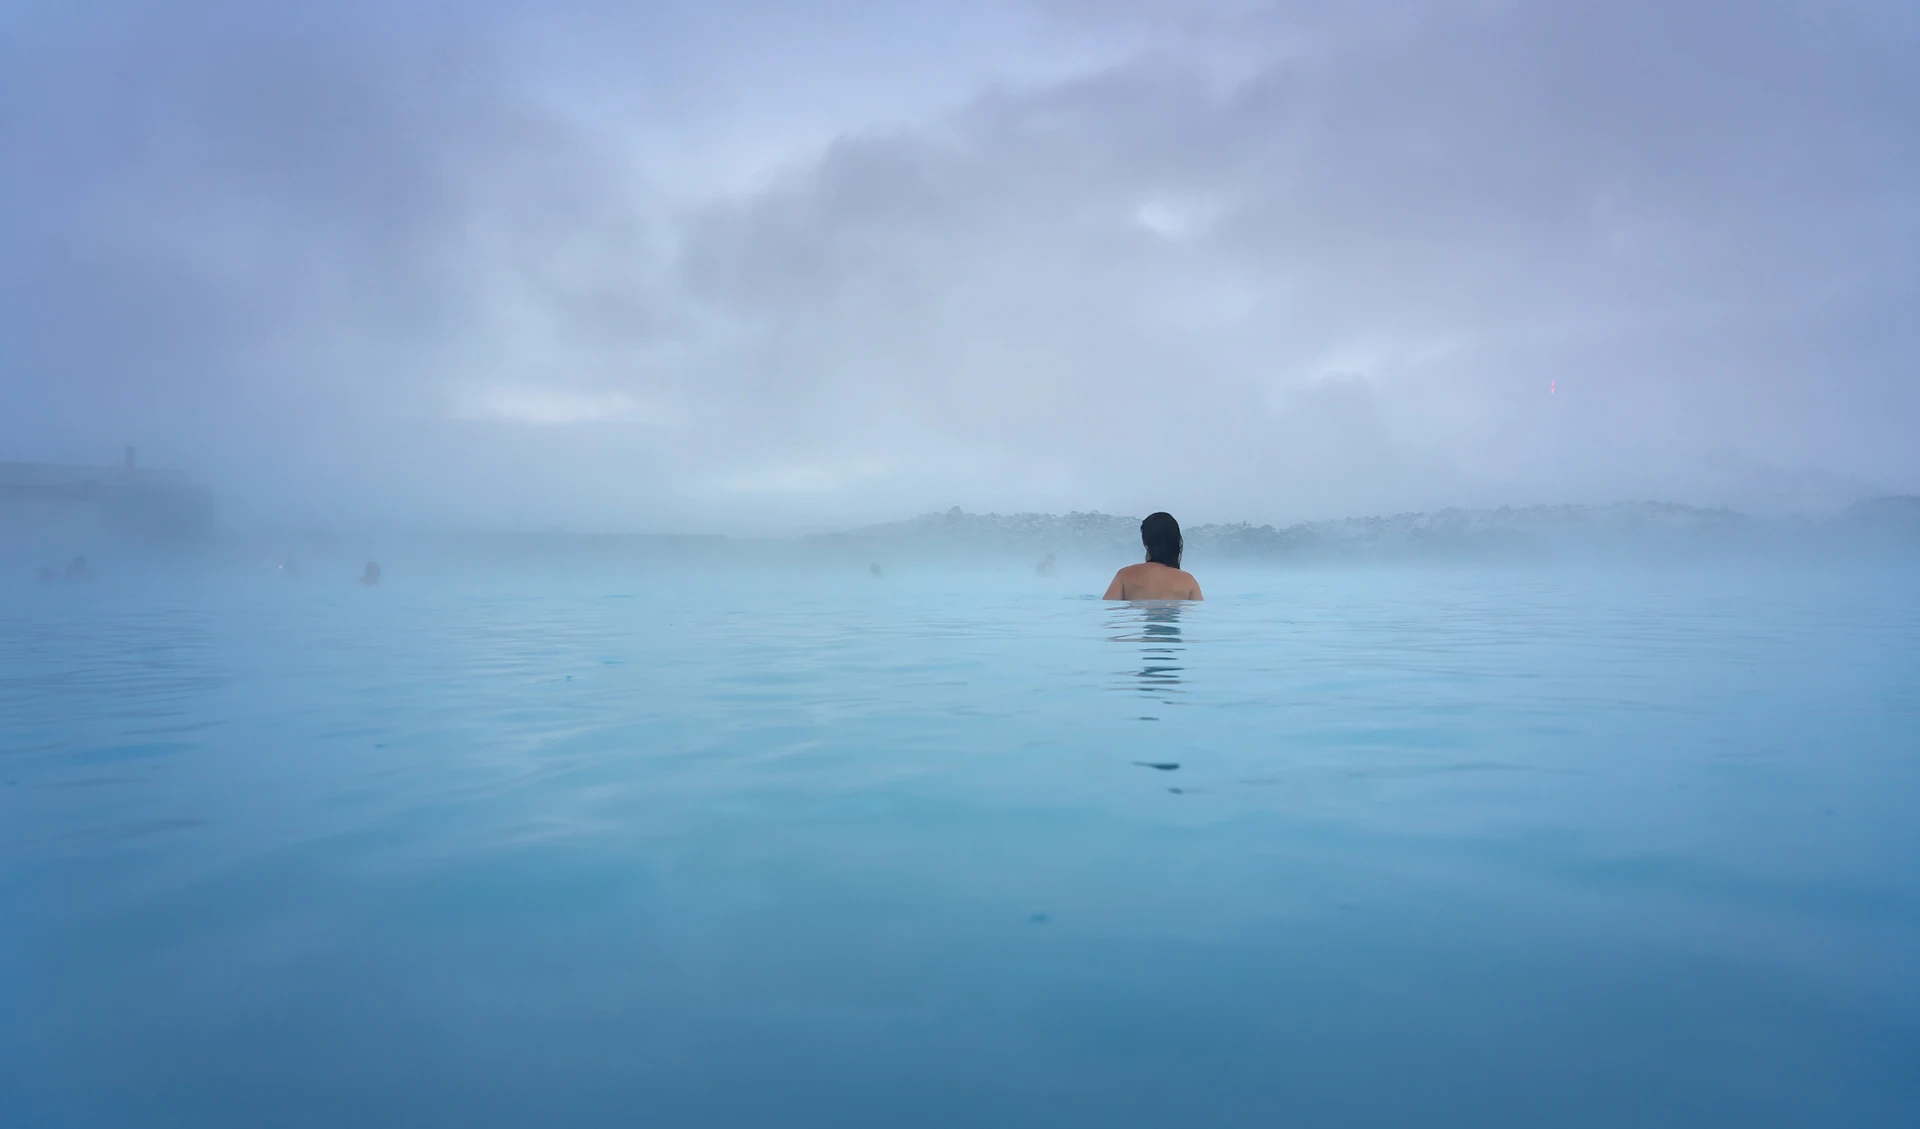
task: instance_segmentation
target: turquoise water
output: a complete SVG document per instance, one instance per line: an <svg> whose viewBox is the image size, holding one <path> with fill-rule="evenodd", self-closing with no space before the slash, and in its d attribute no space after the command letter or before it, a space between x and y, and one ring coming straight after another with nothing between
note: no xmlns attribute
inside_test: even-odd
<svg viewBox="0 0 1920 1129"><path fill-rule="evenodd" d="M480 576L435 580L393 564L381 589L304 579L14 589L0 609L0 1126L1915 1126L1920 1116L1920 591L1897 569L1726 575L1697 569L1569 575L1489 570L1208 573L1206 605L1125 607L1087 599L1107 577L920 573Z"/></svg>

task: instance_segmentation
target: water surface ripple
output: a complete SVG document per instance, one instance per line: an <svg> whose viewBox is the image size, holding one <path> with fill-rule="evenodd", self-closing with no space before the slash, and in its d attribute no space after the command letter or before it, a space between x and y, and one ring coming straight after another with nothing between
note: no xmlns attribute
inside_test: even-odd
<svg viewBox="0 0 1920 1129"><path fill-rule="evenodd" d="M1276 1126L1916 1126L1920 1110L1920 595L1905 575L1660 572L1560 576L1487 570L1209 575L1205 605L1116 605L1086 598L1102 578L836 577L512 577L435 585L395 567L379 590L305 583L8 591L0 617L0 1126Z"/></svg>

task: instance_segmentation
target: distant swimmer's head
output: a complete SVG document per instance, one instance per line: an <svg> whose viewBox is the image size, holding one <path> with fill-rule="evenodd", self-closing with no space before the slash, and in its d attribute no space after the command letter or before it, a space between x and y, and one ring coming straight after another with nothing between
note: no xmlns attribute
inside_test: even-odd
<svg viewBox="0 0 1920 1129"><path fill-rule="evenodd" d="M359 583L367 585L377 585L380 581L381 569L377 562L368 561Z"/></svg>
<svg viewBox="0 0 1920 1129"><path fill-rule="evenodd" d="M1141 534L1147 561L1179 569L1183 550L1183 540L1179 524L1168 512L1157 512L1147 517L1141 524Z"/></svg>

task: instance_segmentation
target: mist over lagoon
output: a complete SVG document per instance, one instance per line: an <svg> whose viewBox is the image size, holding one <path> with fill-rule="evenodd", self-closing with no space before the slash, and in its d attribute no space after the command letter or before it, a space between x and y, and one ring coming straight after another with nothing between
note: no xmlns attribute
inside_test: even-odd
<svg viewBox="0 0 1920 1129"><path fill-rule="evenodd" d="M1920 9L1910 3L1536 0L924 0L221 4L197 0L11 0L0 29L0 1129L515 1127L1259 1127L1913 1129L1920 1117L1920 403Z"/></svg>
<svg viewBox="0 0 1920 1129"><path fill-rule="evenodd" d="M1048 560L1101 568L1138 556L1139 518L1095 512L980 514L956 506L907 519L836 531L770 536L576 529L552 522L539 528L375 525L304 528L245 523L216 491L169 470L135 469L132 447L122 468L66 467L0 462L0 559L22 579L77 552L133 570L213 567L225 574L297 578L300 562L324 559L336 570L368 554L423 563L428 584L444 569L459 573L563 565L802 567L894 566L1021 570ZM1444 510L1297 522L1280 526L1242 521L1193 525L1185 533L1190 558L1202 565L1263 568L1485 565L1540 568L1693 563L1738 567L1808 567L1877 561L1896 566L1920 555L1920 496L1867 497L1825 512L1759 516L1729 508L1650 502Z"/></svg>

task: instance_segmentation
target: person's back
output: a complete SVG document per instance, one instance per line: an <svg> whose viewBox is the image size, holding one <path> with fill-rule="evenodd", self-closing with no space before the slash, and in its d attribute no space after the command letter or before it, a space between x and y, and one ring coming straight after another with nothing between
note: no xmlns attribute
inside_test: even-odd
<svg viewBox="0 0 1920 1129"><path fill-rule="evenodd" d="M1160 512L1151 515L1142 522L1141 535L1147 558L1145 562L1124 567L1118 571L1103 598L1111 600L1203 600L1201 589L1194 577L1179 567L1183 549L1183 539L1177 522L1170 514Z"/></svg>
<svg viewBox="0 0 1920 1129"><path fill-rule="evenodd" d="M1112 600L1199 600L1203 598L1198 584L1194 577L1183 570L1155 562L1147 562L1124 567L1117 573L1104 598Z"/></svg>

